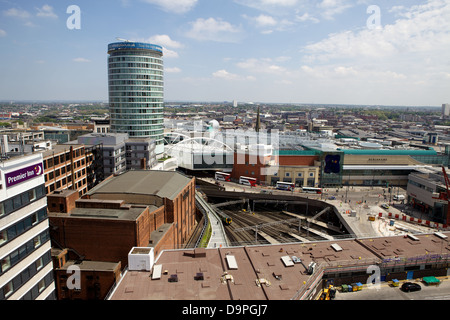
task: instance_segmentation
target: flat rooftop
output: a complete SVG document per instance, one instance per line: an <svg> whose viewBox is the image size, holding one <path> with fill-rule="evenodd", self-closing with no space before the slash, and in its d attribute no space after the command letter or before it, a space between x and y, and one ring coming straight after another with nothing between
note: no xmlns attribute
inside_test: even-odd
<svg viewBox="0 0 450 320"><path fill-rule="evenodd" d="M75 218L90 219L105 219L120 220L135 221L142 213L148 206L151 213L159 207L150 205L147 206L132 207L117 209L93 208L74 208L69 214L65 213L56 213L50 212L48 216L57 217Z"/></svg>
<svg viewBox="0 0 450 320"><path fill-rule="evenodd" d="M434 234L425 234L409 237L399 236L389 237L325 241L305 243L202 249L202 254L196 254L197 249L173 250L163 251L157 259L154 265L161 265L161 279L152 279L151 272L141 271L127 271L111 296L110 300L263 300L288 300L296 296L299 290L311 285L311 281L320 281L322 277L313 278L307 273L307 268L311 262L316 262L319 271L323 267L325 271L334 272L338 270L365 268L375 263L389 262L393 259L401 259L415 263L421 259L438 259L444 254L450 254L450 244L448 238L442 238ZM168 279L176 275L178 282L170 282ZM445 232L444 235L449 236L450 232Z"/></svg>
<svg viewBox="0 0 450 320"><path fill-rule="evenodd" d="M191 179L177 172L163 171L132 170L134 171L128 171L118 176L108 179L89 191L88 194L107 193L115 194L116 193L155 195L161 198L167 198L172 200L190 183Z"/></svg>

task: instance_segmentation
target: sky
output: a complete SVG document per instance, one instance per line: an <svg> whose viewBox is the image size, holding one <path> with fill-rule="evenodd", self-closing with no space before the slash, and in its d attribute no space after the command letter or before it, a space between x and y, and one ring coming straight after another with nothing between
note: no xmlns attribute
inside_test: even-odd
<svg viewBox="0 0 450 320"><path fill-rule="evenodd" d="M437 106L450 102L450 0L165 0L26 0L0 0L0 100L95 100L108 101L107 46L118 38L161 45L164 49L165 85L165 101L226 101L275 103Z"/></svg>

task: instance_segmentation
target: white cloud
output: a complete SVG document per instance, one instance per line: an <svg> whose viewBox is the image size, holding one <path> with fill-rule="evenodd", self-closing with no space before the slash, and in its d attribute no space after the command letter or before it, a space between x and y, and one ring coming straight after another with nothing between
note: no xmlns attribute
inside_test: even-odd
<svg viewBox="0 0 450 320"><path fill-rule="evenodd" d="M84 63L91 62L90 60L85 58L80 57L78 58L74 58L73 61L79 63Z"/></svg>
<svg viewBox="0 0 450 320"><path fill-rule="evenodd" d="M41 7L43 8L37 8L35 9L39 12L36 14L38 17L51 18L57 18L58 16L54 13L53 8L52 6L46 4Z"/></svg>
<svg viewBox="0 0 450 320"><path fill-rule="evenodd" d="M313 21L311 22L316 23L320 22L320 20L312 16L308 13L304 13L304 14L300 16L301 15L296 15L295 19L300 22Z"/></svg>
<svg viewBox="0 0 450 320"><path fill-rule="evenodd" d="M142 0L145 2L159 6L163 11L170 12L178 14L182 14L187 12L189 11L197 4L198 0Z"/></svg>
<svg viewBox="0 0 450 320"><path fill-rule="evenodd" d="M197 40L204 41L231 42L237 42L237 36L240 32L240 28L220 19L210 18L206 19L200 18L195 21L191 23L191 27L189 31L187 31L186 36Z"/></svg>
<svg viewBox="0 0 450 320"><path fill-rule="evenodd" d="M168 49L164 47L163 48L163 54L164 58L178 58L179 56L179 54L175 51Z"/></svg>
<svg viewBox="0 0 450 320"><path fill-rule="evenodd" d="M26 19L30 17L31 16L29 12L25 10L14 8L13 8L3 11L4 15L11 17L21 18L22 19Z"/></svg>
<svg viewBox="0 0 450 320"><path fill-rule="evenodd" d="M236 63L239 68L245 69L251 72L256 73L280 74L284 74L285 75L289 73L287 69L284 67L274 64L270 58L264 58L258 59L254 58L250 58L243 61Z"/></svg>
<svg viewBox="0 0 450 320"><path fill-rule="evenodd" d="M180 73L182 70L180 68L176 67L173 67L169 68L165 68L165 72L170 73Z"/></svg>
<svg viewBox="0 0 450 320"><path fill-rule="evenodd" d="M171 39L170 36L163 34L165 35L156 35L149 37L147 41L144 42L149 42L155 44L165 47L174 48L181 48L184 46L179 42Z"/></svg>
<svg viewBox="0 0 450 320"><path fill-rule="evenodd" d="M243 81L241 80L252 81L257 79L253 76L244 76L236 74L231 73L225 70L226 69L222 69L217 71L212 74L214 78L224 79L224 80Z"/></svg>
<svg viewBox="0 0 450 320"><path fill-rule="evenodd" d="M353 6L354 5L347 0L323 0L319 5L318 3L318 7L321 11L321 15L326 19L333 19L335 15L340 14L346 10L347 9Z"/></svg>
<svg viewBox="0 0 450 320"><path fill-rule="evenodd" d="M282 31L286 29L286 27L290 26L294 23L286 19L276 19L273 17L269 15L263 14L258 15L260 16L250 17L246 15L243 15L243 17L252 23L255 27L260 28L265 30L261 31L264 34L270 34L274 32L272 31Z"/></svg>
<svg viewBox="0 0 450 320"><path fill-rule="evenodd" d="M7 33L5 30L1 29L0 30L0 37L4 37L8 34Z"/></svg>

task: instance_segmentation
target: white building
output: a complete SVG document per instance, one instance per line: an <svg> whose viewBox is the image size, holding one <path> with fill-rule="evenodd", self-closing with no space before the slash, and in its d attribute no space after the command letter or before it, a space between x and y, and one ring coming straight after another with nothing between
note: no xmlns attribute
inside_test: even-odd
<svg viewBox="0 0 450 320"><path fill-rule="evenodd" d="M29 155L13 157L9 159L0 161L0 300L52 300L56 299L53 275L53 266L51 256L51 247L47 214L47 202L45 192L45 182L43 172L43 159L41 153Z"/></svg>

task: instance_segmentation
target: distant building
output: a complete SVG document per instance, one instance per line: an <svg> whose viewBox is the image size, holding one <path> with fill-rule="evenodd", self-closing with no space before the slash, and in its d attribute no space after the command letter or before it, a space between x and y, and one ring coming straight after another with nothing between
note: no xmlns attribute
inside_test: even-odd
<svg viewBox="0 0 450 320"><path fill-rule="evenodd" d="M164 130L163 121L164 88L163 77L163 54L162 47L154 44L135 42L120 42L108 44L108 53L109 101L110 110L111 132L118 133L128 133L131 138L152 138L156 144L156 153L161 155L164 151L163 136Z"/></svg>
<svg viewBox="0 0 450 320"><path fill-rule="evenodd" d="M92 172L91 172L94 159L89 148L88 149L83 145L58 145L52 150L50 150L43 153L44 159L43 158L46 195L58 190L65 190L69 189L78 191L80 196L84 195L87 191L95 185L95 181L101 179L96 177L91 176Z"/></svg>
<svg viewBox="0 0 450 320"><path fill-rule="evenodd" d="M42 162L42 153L32 155L18 156L0 162L0 294L0 300L56 300L51 255L51 249L48 218L47 217L47 203L45 195L44 178L44 170Z"/></svg>
<svg viewBox="0 0 450 320"><path fill-rule="evenodd" d="M448 202L444 200L444 198L440 197L441 193L446 193L446 188L443 173L439 170L424 169L414 173L409 174L407 188L407 202L414 208L423 212L422 220L429 220L446 224L450 223L450 216L448 212L449 208Z"/></svg>
<svg viewBox="0 0 450 320"><path fill-rule="evenodd" d="M150 138L129 138L128 133L115 133L99 134L93 133L78 137L78 143L88 146L102 145L103 155L102 154L103 162L102 166L105 178L114 174L119 174L132 169L143 169L148 170L157 164L156 155L156 142Z"/></svg>
<svg viewBox="0 0 450 320"><path fill-rule="evenodd" d="M443 119L448 117L450 114L450 104L446 103L448 104L442 104L442 117Z"/></svg>

